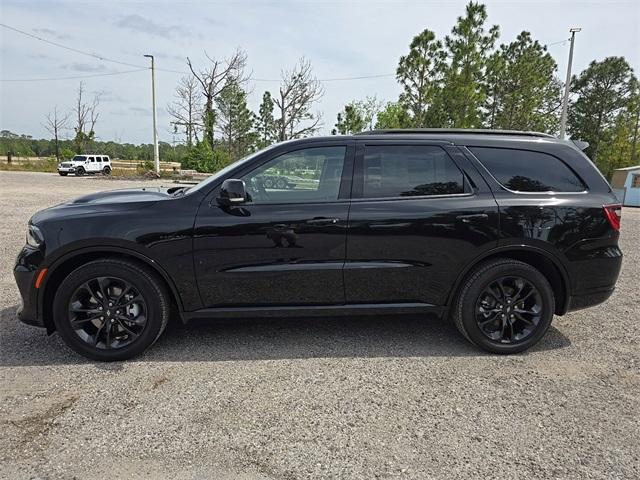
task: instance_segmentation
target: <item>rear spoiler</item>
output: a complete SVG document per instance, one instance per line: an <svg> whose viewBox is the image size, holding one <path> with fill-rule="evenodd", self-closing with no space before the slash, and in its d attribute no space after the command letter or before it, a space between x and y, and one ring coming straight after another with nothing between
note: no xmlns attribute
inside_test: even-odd
<svg viewBox="0 0 640 480"><path fill-rule="evenodd" d="M579 150L584 151L589 145L589 143L585 141L571 139L572 142Z"/></svg>

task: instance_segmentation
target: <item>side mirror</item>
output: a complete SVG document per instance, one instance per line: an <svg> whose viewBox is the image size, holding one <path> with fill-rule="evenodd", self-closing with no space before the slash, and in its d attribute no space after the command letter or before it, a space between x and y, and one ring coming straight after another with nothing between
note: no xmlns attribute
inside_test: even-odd
<svg viewBox="0 0 640 480"><path fill-rule="evenodd" d="M245 203L247 200L247 196L245 184L243 180L235 179L228 179L223 182L218 195L217 201L220 205L225 206L239 205Z"/></svg>

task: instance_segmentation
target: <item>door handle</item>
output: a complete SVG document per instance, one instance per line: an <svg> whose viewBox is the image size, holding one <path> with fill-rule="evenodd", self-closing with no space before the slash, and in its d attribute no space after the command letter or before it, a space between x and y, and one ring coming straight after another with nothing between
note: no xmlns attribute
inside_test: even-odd
<svg viewBox="0 0 640 480"><path fill-rule="evenodd" d="M469 215L461 215L456 217L457 220L461 220L464 223L470 223L476 220L483 220L488 219L488 214L471 214Z"/></svg>
<svg viewBox="0 0 640 480"><path fill-rule="evenodd" d="M339 219L337 218L320 217L316 217L314 218L309 220L305 223L312 225L330 225L338 223Z"/></svg>

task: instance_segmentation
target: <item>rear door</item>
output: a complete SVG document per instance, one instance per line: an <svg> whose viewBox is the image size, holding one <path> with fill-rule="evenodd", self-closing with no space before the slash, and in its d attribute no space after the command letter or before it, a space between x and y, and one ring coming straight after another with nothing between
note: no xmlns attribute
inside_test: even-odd
<svg viewBox="0 0 640 480"><path fill-rule="evenodd" d="M347 239L347 256L344 273L347 303L424 303L434 305L444 305L451 288L458 275L469 262L483 252L497 245L498 231L498 211L496 202L487 185L468 159L455 147L445 142L362 140L357 144L353 187Z"/></svg>

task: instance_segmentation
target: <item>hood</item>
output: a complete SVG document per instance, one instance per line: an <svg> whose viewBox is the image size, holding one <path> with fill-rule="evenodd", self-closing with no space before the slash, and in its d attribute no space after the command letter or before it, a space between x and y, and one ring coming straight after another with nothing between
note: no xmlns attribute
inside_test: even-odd
<svg viewBox="0 0 640 480"><path fill-rule="evenodd" d="M170 198L165 187L144 187L143 188L115 190L111 191L99 192L83 196L66 203L67 205L88 204L105 204L156 201Z"/></svg>
<svg viewBox="0 0 640 480"><path fill-rule="evenodd" d="M168 200L174 198L168 193L171 189L160 187L143 187L145 188L125 189L93 193L37 212L32 218L32 223L37 224L51 220L59 220L65 217L78 216L118 211L122 211L146 208L161 200Z"/></svg>

